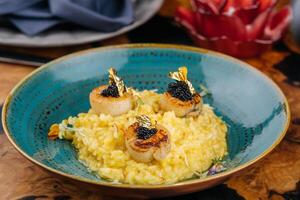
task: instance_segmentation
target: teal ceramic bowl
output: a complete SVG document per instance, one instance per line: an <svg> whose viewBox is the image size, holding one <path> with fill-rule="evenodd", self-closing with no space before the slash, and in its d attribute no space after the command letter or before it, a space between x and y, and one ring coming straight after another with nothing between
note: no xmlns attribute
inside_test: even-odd
<svg viewBox="0 0 300 200"><path fill-rule="evenodd" d="M38 165L55 174L59 174L76 182L101 191L106 194L117 195L125 197L155 197L175 195L196 191L218 184L233 174L241 171L268 154L281 140L284 136L289 124L290 116L289 107L285 97L279 88L268 78L260 72L247 64L236 59L217 53L197 48L183 46L152 44L136 44L99 48L80 52L63 57L47 64L36 70L19 83L11 92L7 98L3 108L3 127L12 144L27 158ZM96 176L84 167L77 159L76 153L69 141L51 141L46 137L50 125L70 116L89 110L88 94L92 89L107 82L107 70L111 65L115 67L128 86L132 86L141 90L146 89L157 89L162 93L170 80L166 77L169 71L174 71L183 64L189 68L189 77L195 88L200 91L200 83L210 90L211 95L204 96L204 101L214 107L217 114L225 120L229 128L227 140L229 154L227 161L230 167L227 171L201 179L192 179L169 185L141 185L113 184Z"/></svg>

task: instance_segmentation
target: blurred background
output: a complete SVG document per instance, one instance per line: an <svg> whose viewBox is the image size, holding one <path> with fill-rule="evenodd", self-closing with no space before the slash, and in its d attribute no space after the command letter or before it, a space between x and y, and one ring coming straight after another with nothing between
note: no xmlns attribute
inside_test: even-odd
<svg viewBox="0 0 300 200"><path fill-rule="evenodd" d="M282 89L288 98L292 113L292 124L285 139L274 152L265 159L254 166L246 173L230 179L224 184L209 190L171 199L300 199L300 69L300 0L164 0L0 0L0 106L4 101L6 96L15 84L36 68L54 59L76 51L103 46L133 43L165 43L186 45L209 49L230 55L249 63L273 79ZM79 191L70 183L66 183L47 174L20 156L8 142L0 132L0 194L9 193L17 199L96 199L97 195L83 190ZM24 171L17 177L15 171ZM9 165L3 163L14 163Z"/></svg>

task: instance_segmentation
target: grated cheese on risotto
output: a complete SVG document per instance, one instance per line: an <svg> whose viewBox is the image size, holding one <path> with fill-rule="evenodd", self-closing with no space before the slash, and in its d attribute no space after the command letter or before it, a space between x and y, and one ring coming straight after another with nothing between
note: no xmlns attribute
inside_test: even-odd
<svg viewBox="0 0 300 200"><path fill-rule="evenodd" d="M159 103L160 95L152 91L146 91L139 92L140 102L136 108L125 114L115 117L103 114L98 115L93 113L91 109L88 113L81 113L76 117L70 117L59 124L59 139L65 139L72 140L72 144L78 149L78 158L90 169L98 174L102 178L121 183L138 184L169 184L188 179L205 171L212 165L214 160L224 157L227 153L226 136L227 128L224 122L214 114L212 107L204 103L201 114L195 118L179 118L175 116L174 112L163 112L159 110ZM125 147L124 140L124 132L129 126L135 122L135 117L140 114L144 114L157 121L169 130L171 137L171 150L165 159L160 161L154 160L149 163L144 163L138 162L131 158Z"/></svg>

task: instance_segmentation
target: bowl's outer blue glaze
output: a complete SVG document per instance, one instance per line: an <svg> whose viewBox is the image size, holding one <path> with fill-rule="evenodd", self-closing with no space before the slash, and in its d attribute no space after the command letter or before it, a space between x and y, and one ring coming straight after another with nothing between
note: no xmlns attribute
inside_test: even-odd
<svg viewBox="0 0 300 200"><path fill-rule="evenodd" d="M201 83L212 93L204 98L204 102L209 104L215 108L216 113L224 119L228 125L229 130L227 138L228 148L232 167L238 169L260 158L272 149L282 138L287 128L289 121L289 109L285 98L281 92L275 84L259 72L245 64L229 57L193 48L157 45L134 45L132 46L122 46L110 48L101 48L72 55L50 63L35 72L15 88L7 100L4 108L3 119L4 127L9 137L22 152L36 161L52 169L71 175L100 182L106 182L92 173L77 160L76 153L70 142L58 140L54 141L48 140L47 133L51 124L59 122L69 116L88 111L89 107L88 95L91 90L99 85L107 83L107 69L112 66L116 68L119 74L124 80L127 86L132 86L141 90L146 89L158 89L162 93L170 80L167 76L168 72L176 70L179 66L186 65L189 71L188 77L199 92ZM227 173L236 169L230 169Z"/></svg>

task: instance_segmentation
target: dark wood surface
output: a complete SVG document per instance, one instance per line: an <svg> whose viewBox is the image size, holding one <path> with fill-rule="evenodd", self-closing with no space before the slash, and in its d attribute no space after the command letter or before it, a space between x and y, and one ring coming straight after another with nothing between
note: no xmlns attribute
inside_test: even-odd
<svg viewBox="0 0 300 200"><path fill-rule="evenodd" d="M288 36L282 41L277 44L269 51L256 58L244 60L257 68L266 74L276 82L284 92L287 97L291 107L292 117L292 122L287 134L283 141L276 147L274 151L240 175L233 177L225 183L205 191L178 197L166 198L167 199L189 199L214 199L219 200L228 199L270 199L274 200L289 199L300 199L300 80L300 49L295 45L290 36ZM30 162L20 155L8 141L4 134L0 130L0 199L20 199L24 200L47 199L63 200L64 199L104 199L104 197L86 188L81 188L69 182L53 176ZM4 47L0 47L0 49L7 49L18 52L23 52L55 58L72 52L93 47L116 44L146 42L169 43L194 45L182 29L177 26L173 21L171 17L175 8L178 4L189 6L187 1L183 0L167 0L158 14L146 24L127 34L97 43L72 47L61 48L35 49ZM0 63L0 104L4 101L5 97L11 88L21 79L36 68L28 66Z"/></svg>

